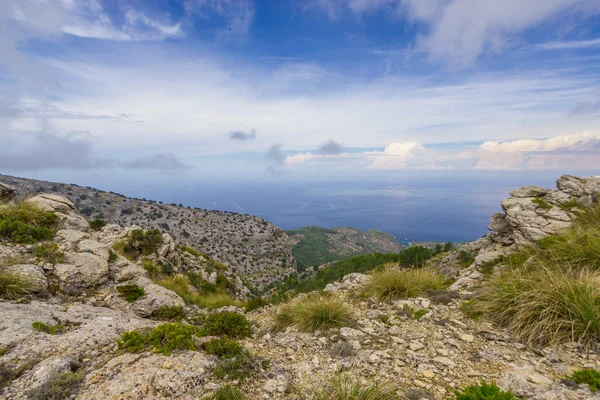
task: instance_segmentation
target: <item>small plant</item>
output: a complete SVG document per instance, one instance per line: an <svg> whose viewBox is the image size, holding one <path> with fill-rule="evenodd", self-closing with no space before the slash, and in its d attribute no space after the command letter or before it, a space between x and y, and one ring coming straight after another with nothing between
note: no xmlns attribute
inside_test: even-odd
<svg viewBox="0 0 600 400"><path fill-rule="evenodd" d="M552 209L553 206L550 204L545 200L541 198L534 198L533 200L532 198L532 203L536 204L537 207L535 208L539 209L546 210L546 211Z"/></svg>
<svg viewBox="0 0 600 400"><path fill-rule="evenodd" d="M224 335L233 338L237 338L248 337L252 335L252 331L250 324L245 316L241 314L233 312L220 312L209 315L204 321L206 330L209 335L218 336Z"/></svg>
<svg viewBox="0 0 600 400"><path fill-rule="evenodd" d="M418 320L424 316L429 312L427 309L416 309L413 314L413 318L416 320Z"/></svg>
<svg viewBox="0 0 600 400"><path fill-rule="evenodd" d="M365 294L372 295L385 300L394 300L422 296L429 290L441 290L446 288L447 284L444 277L428 269L396 269L392 270L377 271L373 273L371 281L366 285L364 290Z"/></svg>
<svg viewBox="0 0 600 400"><path fill-rule="evenodd" d="M213 374L218 378L236 380L243 380L255 375L265 367L265 363L255 358L247 351L242 351L241 354L231 358L223 359L219 361L213 370Z"/></svg>
<svg viewBox="0 0 600 400"><path fill-rule="evenodd" d="M276 329L284 329L289 326L295 326L300 330L309 332L319 330L324 330L346 326L352 324L354 319L353 314L349 306L344 301L325 292L326 293L312 293L298 300L293 301L280 307L279 311L275 317Z"/></svg>
<svg viewBox="0 0 600 400"><path fill-rule="evenodd" d="M590 368L576 370L569 378L578 383L583 384L587 384L592 392L596 392L596 391L600 390L600 373L598 370Z"/></svg>
<svg viewBox="0 0 600 400"><path fill-rule="evenodd" d="M52 242L47 242L36 246L33 252L33 256L43 260L44 262L52 264L61 264L65 262L64 254L59 248L57 244Z"/></svg>
<svg viewBox="0 0 600 400"><path fill-rule="evenodd" d="M269 303L260 297L256 297L248 301L246 305L245 311L248 312L264 307L269 304Z"/></svg>
<svg viewBox="0 0 600 400"><path fill-rule="evenodd" d="M194 256L199 257L201 256L201 253L199 251L192 247L187 245L183 245L178 247L183 251L188 253Z"/></svg>
<svg viewBox="0 0 600 400"><path fill-rule="evenodd" d="M459 390L455 391L455 400L519 400L511 391L504 391L499 388L495 382L489 384L483 381L480 384L467 386Z"/></svg>
<svg viewBox="0 0 600 400"><path fill-rule="evenodd" d="M376 385L364 385L352 379L346 375L339 375L327 383L325 387L317 391L312 398L315 400L400 400L401 398L393 393L390 389L381 388Z"/></svg>
<svg viewBox="0 0 600 400"><path fill-rule="evenodd" d="M152 314L153 319L169 321L179 321L187 316L186 315L185 310L180 306L163 306L154 310Z"/></svg>
<svg viewBox="0 0 600 400"><path fill-rule="evenodd" d="M476 300L472 299L462 303L459 308L467 317L473 320L478 320L483 314L483 313L478 305Z"/></svg>
<svg viewBox="0 0 600 400"><path fill-rule="evenodd" d="M141 256L147 256L157 251L162 243L162 232L158 229L154 229L146 231L139 229L135 229L130 232L126 240L121 243L116 243L112 246L117 250L121 250L125 256L134 260Z"/></svg>
<svg viewBox="0 0 600 400"><path fill-rule="evenodd" d="M35 285L29 278L15 273L5 272L0 269L0 298L7 300L15 300L30 294L35 289Z"/></svg>
<svg viewBox="0 0 600 400"><path fill-rule="evenodd" d="M64 326L60 324L56 325L52 325L46 324L40 321L36 321L32 323L32 326L35 330L49 334L58 334L63 332L65 328Z"/></svg>
<svg viewBox="0 0 600 400"><path fill-rule="evenodd" d="M464 250L460 250L459 253L459 260L462 266L470 266L468 265L472 264L475 259L470 253Z"/></svg>
<svg viewBox="0 0 600 400"><path fill-rule="evenodd" d="M400 315L403 315L409 318L413 319L418 320L428 313L428 310L424 309L415 309L407 304L404 304L402 308L399 312Z"/></svg>
<svg viewBox="0 0 600 400"><path fill-rule="evenodd" d="M84 378L84 374L75 372L65 372L53 376L39 387L29 392L28 399L35 400L62 400L70 398L76 393L80 386L80 385Z"/></svg>
<svg viewBox="0 0 600 400"><path fill-rule="evenodd" d="M204 400L243 400L244 398L243 392L238 388L229 384L222 386L216 390L214 394L205 397Z"/></svg>
<svg viewBox="0 0 600 400"><path fill-rule="evenodd" d="M164 355L168 355L174 350L195 350L195 346L193 338L198 334L198 328L191 325L184 325L176 323L164 323L149 331L139 331L135 330L123 332L120 340L117 340L117 347L128 352L135 353L145 350L147 348L152 348L155 353L160 353Z"/></svg>
<svg viewBox="0 0 600 400"><path fill-rule="evenodd" d="M115 262L118 258L118 256L113 250L109 249L109 253L108 262L111 263Z"/></svg>
<svg viewBox="0 0 600 400"><path fill-rule="evenodd" d="M221 337L202 344L202 347L206 353L218 356L220 358L231 358L240 355L244 350L243 346L242 346L237 342L233 340L229 339L225 337Z"/></svg>
<svg viewBox="0 0 600 400"><path fill-rule="evenodd" d="M89 220L89 225L92 230L97 231L101 230L103 227L107 225L107 223L105 220L101 219L95 219L90 221Z"/></svg>
<svg viewBox="0 0 600 400"><path fill-rule="evenodd" d="M14 243L31 244L45 240L51 240L54 236L54 230L58 227L59 219L56 214L47 212L35 205L25 201L15 204L9 204L0 206L0 237Z"/></svg>
<svg viewBox="0 0 600 400"><path fill-rule="evenodd" d="M160 278L161 274L161 271L159 266L152 260L146 259L147 260L143 260L142 264L143 268L147 271L151 279L156 282Z"/></svg>
<svg viewBox="0 0 600 400"><path fill-rule="evenodd" d="M572 212L574 208L580 207L578 200L574 198L575 199L572 199L567 201L559 202L559 207L564 210L570 212Z"/></svg>
<svg viewBox="0 0 600 400"><path fill-rule="evenodd" d="M379 318L380 321L386 324L388 324L390 320L390 317L387 315L381 315Z"/></svg>
<svg viewBox="0 0 600 400"><path fill-rule="evenodd" d="M117 290L122 298L129 302L134 302L146 293L143 288L135 284L128 284L126 285L121 285L116 287Z"/></svg>
<svg viewBox="0 0 600 400"><path fill-rule="evenodd" d="M198 290L203 293L217 293L217 286L204 279L199 273L191 272L188 275L189 283Z"/></svg>

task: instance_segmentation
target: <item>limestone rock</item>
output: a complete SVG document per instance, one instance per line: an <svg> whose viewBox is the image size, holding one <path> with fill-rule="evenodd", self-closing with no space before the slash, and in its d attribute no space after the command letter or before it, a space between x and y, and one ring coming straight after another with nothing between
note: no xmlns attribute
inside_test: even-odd
<svg viewBox="0 0 600 400"><path fill-rule="evenodd" d="M139 278L134 282L144 289L145 294L133 303L132 310L138 315L144 317L150 316L157 308L168 306L185 306L185 302L175 293L161 286L155 284L146 278Z"/></svg>
<svg viewBox="0 0 600 400"><path fill-rule="evenodd" d="M78 295L89 289L94 288L107 281L108 275L108 265L107 260L92 253L66 253L66 262L55 266L54 272L59 282L59 289L63 292L72 295Z"/></svg>
<svg viewBox="0 0 600 400"><path fill-rule="evenodd" d="M72 201L65 197L54 194L41 194L27 200L28 203L34 204L44 210L48 212L57 212L67 214L77 211Z"/></svg>

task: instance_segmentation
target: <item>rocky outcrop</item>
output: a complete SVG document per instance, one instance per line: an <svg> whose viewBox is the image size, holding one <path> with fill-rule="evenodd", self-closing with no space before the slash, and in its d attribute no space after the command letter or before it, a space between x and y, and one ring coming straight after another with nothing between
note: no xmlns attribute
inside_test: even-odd
<svg viewBox="0 0 600 400"><path fill-rule="evenodd" d="M283 280L287 277L296 273L296 262L292 254L292 246L287 236L280 228L259 217L228 212L186 207L180 205L130 198L111 192L70 184L54 183L0 175L0 182L14 187L18 194L33 193L44 193L31 200L49 211L56 212L68 228L83 231L89 230L85 218L71 212L76 211L90 218L99 218L123 227L138 226L146 229L159 228L179 243L186 243L227 266L229 271L243 277L258 288Z"/></svg>
<svg viewBox="0 0 600 400"><path fill-rule="evenodd" d="M15 189L8 185L1 183L0 184L0 203L7 202L8 202L14 199L16 195L16 193Z"/></svg>
<svg viewBox="0 0 600 400"><path fill-rule="evenodd" d="M600 197L600 176L584 178L567 175L563 175L556 181L557 189L553 190L534 186L528 186L517 189L510 192L510 197L501 202L501 206L504 212L492 214L488 229L494 232L464 246L463 249L475 255L475 262L468 268L461 271L459 279L452 285L452 289L457 290L471 287L482 279L483 275L478 271L479 267L485 263L515 252L524 247L532 245L547 235L555 234L571 226L573 220L579 207L588 206L598 201Z"/></svg>

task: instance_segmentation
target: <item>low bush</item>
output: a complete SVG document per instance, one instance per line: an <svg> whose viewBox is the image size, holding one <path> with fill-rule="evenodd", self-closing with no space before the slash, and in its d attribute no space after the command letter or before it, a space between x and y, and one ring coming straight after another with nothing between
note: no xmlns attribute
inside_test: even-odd
<svg viewBox="0 0 600 400"><path fill-rule="evenodd" d="M214 336L227 336L233 338L237 338L248 337L252 335L252 330L249 322L245 316L241 314L233 312L220 312L209 315L205 320L204 324L207 334Z"/></svg>
<svg viewBox="0 0 600 400"><path fill-rule="evenodd" d="M178 247L180 248L179 249L190 254L194 256L199 257L201 256L201 253L199 251L192 247L187 245L182 245Z"/></svg>
<svg viewBox="0 0 600 400"><path fill-rule="evenodd" d="M493 382L489 384L483 381L480 384L467 386L455 391L454 399L457 400L519 400L511 391L504 391Z"/></svg>
<svg viewBox="0 0 600 400"><path fill-rule="evenodd" d="M135 284L128 284L126 285L121 285L116 287L117 290L122 298L129 302L134 302L146 293L143 288Z"/></svg>
<svg viewBox="0 0 600 400"><path fill-rule="evenodd" d="M531 202L535 204L537 209L541 209L547 211L551 209L552 209L553 206L545 200L541 198L534 198Z"/></svg>
<svg viewBox="0 0 600 400"><path fill-rule="evenodd" d="M475 259L475 257L470 253L464 250L460 250L459 253L459 260L462 266L468 266L472 264Z"/></svg>
<svg viewBox="0 0 600 400"><path fill-rule="evenodd" d="M191 272L187 276L191 285L202 293L217 293L217 286L204 279L199 273Z"/></svg>
<svg viewBox="0 0 600 400"><path fill-rule="evenodd" d="M223 386L216 390L214 394L205 397L204 400L243 400L244 398L243 392L238 388L229 384Z"/></svg>
<svg viewBox="0 0 600 400"><path fill-rule="evenodd" d="M585 348L593 347L600 339L600 272L583 268L577 269L564 265L542 265L529 268L508 269L490 280L484 291L477 299L478 310L482 312L493 321L506 328L517 338L530 344L543 346L568 342L580 342Z"/></svg>
<svg viewBox="0 0 600 400"><path fill-rule="evenodd" d="M116 340L118 348L132 353L136 353L148 349L152 349L156 353L160 353L164 355L168 355L174 350L195 350L195 346L193 338L198 334L198 328L191 325L184 325L176 323L164 323L151 330L145 330L139 331L135 330L123 332L120 340Z"/></svg>
<svg viewBox="0 0 600 400"><path fill-rule="evenodd" d="M245 311L248 312L261 308L269 304L268 302L264 300L260 297L257 297L250 300L246 303Z"/></svg>
<svg viewBox="0 0 600 400"><path fill-rule="evenodd" d="M136 229L131 231L126 239L122 242L117 242L112 246L116 250L120 251L127 257L134 260L142 256L147 256L157 251L162 243L162 232L158 229L154 229L145 231L141 229Z"/></svg>
<svg viewBox="0 0 600 400"><path fill-rule="evenodd" d="M75 372L64 372L50 377L47 381L37 388L28 393L28 399L35 400L62 400L71 398L78 390L84 378L84 374Z"/></svg>
<svg viewBox="0 0 600 400"><path fill-rule="evenodd" d="M399 400L402 399L391 390L371 384L362 384L346 375L340 375L327 383L322 389L316 391L313 396L313 400Z"/></svg>
<svg viewBox="0 0 600 400"><path fill-rule="evenodd" d="M163 306L154 310L151 316L154 319L168 321L179 321L182 319L186 318L186 313L182 306Z"/></svg>
<svg viewBox="0 0 600 400"><path fill-rule="evenodd" d="M259 360L254 357L247 351L242 351L241 354L231 358L221 359L217 364L213 370L213 374L217 377L223 379L238 380L240 381L256 375L259 372L266 366L265 362Z"/></svg>
<svg viewBox="0 0 600 400"><path fill-rule="evenodd" d="M278 312L275 317L275 329L282 330L289 326L294 326L303 331L309 332L347 326L353 323L354 319L353 314L348 304L333 295L326 293L312 293L307 295L302 298L280 306Z"/></svg>
<svg viewBox="0 0 600 400"><path fill-rule="evenodd" d="M218 356L220 358L231 358L240 355L244 350L243 346L237 342L233 340L226 337L221 337L202 344L202 348L206 353Z"/></svg>
<svg viewBox="0 0 600 400"><path fill-rule="evenodd" d="M34 283L28 278L19 274L2 271L0 268L0 299L11 300L15 300L30 294L35 288Z"/></svg>
<svg viewBox="0 0 600 400"><path fill-rule="evenodd" d="M37 206L27 202L22 202L15 204L9 204L0 206L0 237L14 243L30 244L45 240L53 239L55 230L59 223L59 219L56 214L47 212Z"/></svg>
<svg viewBox="0 0 600 400"><path fill-rule="evenodd" d="M32 323L32 327L37 331L49 334L58 334L63 332L65 328L63 325L59 324L55 325L51 325L44 323L40 321L36 321Z"/></svg>
<svg viewBox="0 0 600 400"><path fill-rule="evenodd" d="M422 296L429 290L441 290L447 288L447 283L444 277L428 269L395 269L391 270L376 271L372 273L372 278L366 286L364 290L365 294L374 296L384 300L392 300L403 299Z"/></svg>
<svg viewBox="0 0 600 400"><path fill-rule="evenodd" d="M118 258L118 256L113 250L109 249L109 253L108 262L111 263L115 262Z"/></svg>
<svg viewBox="0 0 600 400"><path fill-rule="evenodd" d="M42 260L47 263L54 264L61 264L65 262L65 257L63 252L59 248L57 244L52 242L47 242L36 246L33 252L34 257L36 257Z"/></svg>
<svg viewBox="0 0 600 400"><path fill-rule="evenodd" d="M587 384L592 392L596 392L596 391L600 390L600 373L597 369L587 368L585 369L576 370L569 378L574 381L581 384Z"/></svg>
<svg viewBox="0 0 600 400"><path fill-rule="evenodd" d="M241 301L235 299L227 293L218 293L212 293L204 294L200 295L195 298L195 304L201 307L212 309L217 309L225 306L229 306L244 307L244 303Z"/></svg>
<svg viewBox="0 0 600 400"><path fill-rule="evenodd" d="M107 223L105 220L101 219L95 219L90 221L89 220L89 225L92 230L97 231L101 230L103 227L107 225Z"/></svg>

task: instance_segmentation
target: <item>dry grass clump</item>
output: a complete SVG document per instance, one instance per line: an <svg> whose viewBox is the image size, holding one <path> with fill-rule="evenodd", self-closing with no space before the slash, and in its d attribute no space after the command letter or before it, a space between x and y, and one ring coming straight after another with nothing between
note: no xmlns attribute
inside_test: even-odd
<svg viewBox="0 0 600 400"><path fill-rule="evenodd" d="M311 293L299 299L297 299L280 307L275 317L275 329L282 330L290 326L294 326L303 331L309 332L347 326L353 323L354 317L349 305L342 300L328 293Z"/></svg>
<svg viewBox="0 0 600 400"><path fill-rule="evenodd" d="M399 400L402 398L395 394L391 390L370 384L364 385L352 379L346 375L339 375L330 382L323 388L317 391L313 396L313 400Z"/></svg>
<svg viewBox="0 0 600 400"><path fill-rule="evenodd" d="M0 270L0 298L7 300L15 300L24 296L31 294L35 288L35 284L29 279L21 275Z"/></svg>
<svg viewBox="0 0 600 400"><path fill-rule="evenodd" d="M188 304L193 304L205 308L214 309L229 305L233 305L239 307L244 307L244 302L234 299L229 293L222 291L212 293L210 292L201 292L191 285L190 278L186 275L174 275L170 276L165 276L155 277L155 283L164 287L176 293Z"/></svg>
<svg viewBox="0 0 600 400"><path fill-rule="evenodd" d="M586 348L594 347L600 339L600 273L587 268L575 268L563 265L542 265L536 267L508 269L492 279L478 298L477 306L487 317L513 333L518 339L530 344L545 346L568 342L577 342Z"/></svg>
<svg viewBox="0 0 600 400"><path fill-rule="evenodd" d="M421 296L425 295L427 291L434 290L441 290L447 288L447 282L443 276L429 269L392 269L390 270L376 271L372 273L372 278L364 289L365 294L370 295L386 300L395 300Z"/></svg>

